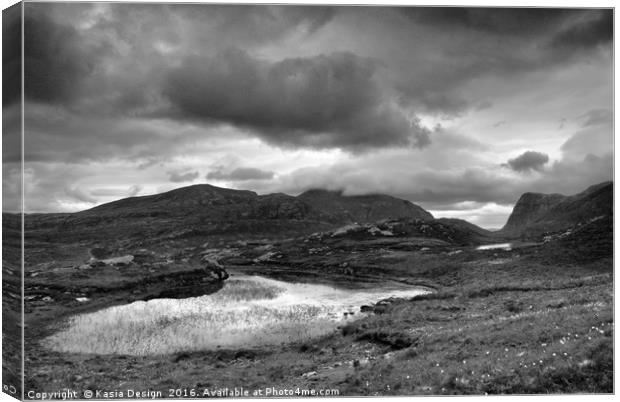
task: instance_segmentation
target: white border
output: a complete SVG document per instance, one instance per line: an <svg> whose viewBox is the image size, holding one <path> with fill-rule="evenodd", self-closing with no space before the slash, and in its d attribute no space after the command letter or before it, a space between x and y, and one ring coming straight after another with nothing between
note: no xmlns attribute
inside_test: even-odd
<svg viewBox="0 0 620 402"><path fill-rule="evenodd" d="M482 7L547 7L570 8L615 8L614 1L591 0L587 1L555 0L536 1L532 0L510 1L490 1L486 0L468 1L461 0L439 1L426 0L419 2L396 0L383 1L379 0L366 0L362 1L346 0L339 0L335 1L323 0L300 1L296 0L281 1L275 0L267 1L245 0L237 3L250 4L296 4L337 5L416 6L459 6ZM544 396L540 395L528 396L477 396L464 398L476 401L491 398L509 402L525 400L530 401L538 400L551 401L581 401L584 397L594 400L614 400L614 395L585 395L561 394L563 395ZM614 117L618 115L618 111L615 96L618 92L618 83L615 79L615 56L618 51L618 38L616 29L614 29ZM231 1L223 0L213 0L206 2L170 0L166 3L231 3ZM615 233L619 222L618 214L614 215L614 256L618 255L620 247L615 240ZM373 399L381 400L388 399L392 401L412 401L414 397L381 397ZM0 0L0 7L4 9L18 2L10 0ZM618 305L618 300L614 277L614 321ZM614 368L620 354L616 347L616 336L614 333ZM618 198L617 187L614 185L614 210L618 212ZM0 391L0 402L16 400ZM326 398L335 401L347 401L359 400L359 398L340 397L342 398ZM454 397L432 396L432 401L448 401ZM619 383L617 374L614 369L614 391L619 392ZM617 177L619 166L615 164L616 144L614 140L614 177ZM267 399L267 400L290 401L297 401L302 398ZM142 0L134 0L133 3L154 3L154 1ZM24 200L23 196L24 186L22 174L22 212ZM617 16L614 9L614 28L617 26ZM614 257L614 272L618 266ZM74 0L65 0L62 2L81 2ZM22 130L23 128L23 102L22 104ZM23 135L22 137L22 159L23 157ZM0 254L3 249L0 242ZM164 399L162 401L179 401ZM615 132L615 118L614 120L614 134ZM23 301L23 287L22 289L22 303ZM0 176L2 172L0 163ZM0 141L0 153L2 148ZM0 344L0 356L2 350ZM0 198L0 208L2 203Z"/></svg>

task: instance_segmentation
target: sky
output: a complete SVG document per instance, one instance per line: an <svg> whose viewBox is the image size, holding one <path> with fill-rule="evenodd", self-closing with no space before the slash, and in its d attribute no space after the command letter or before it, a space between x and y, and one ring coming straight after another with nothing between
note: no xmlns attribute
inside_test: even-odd
<svg viewBox="0 0 620 402"><path fill-rule="evenodd" d="M348 195L383 193L410 200L439 217L458 217L487 228L502 228L521 193L530 192L573 194L613 177L613 15L610 9L362 7L95 3L25 3L24 52L24 185L26 212L74 212L129 196L153 194L189 185L205 183L223 187L253 190L260 194L279 192L295 195L312 188L341 190ZM19 179L19 153L12 152L19 138L3 135L3 209L15 205L10 194ZM3 93L4 133L19 127L20 93L6 89Z"/></svg>

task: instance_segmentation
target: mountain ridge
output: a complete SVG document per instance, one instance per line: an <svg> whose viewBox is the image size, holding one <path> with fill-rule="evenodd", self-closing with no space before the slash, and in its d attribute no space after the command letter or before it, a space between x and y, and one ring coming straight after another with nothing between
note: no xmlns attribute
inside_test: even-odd
<svg viewBox="0 0 620 402"><path fill-rule="evenodd" d="M383 194L345 195L340 191L312 189L295 196L279 193L260 195L253 191L232 189L203 184L188 186L153 195L124 198L71 214L45 214L31 215L26 224L30 232L58 229L58 234L46 236L63 236L69 239L92 238L127 239L139 243L179 238L197 238L213 236L232 238L247 236L285 238L332 230L348 224L378 223L393 220L410 220L416 228L426 222L435 222L486 242L523 238L540 241L544 236L568 229L597 217L613 215L613 182L603 182L589 187L580 193L570 196L556 194L524 193L517 202L504 228L494 233L464 220L449 218L435 219L430 212L412 202Z"/></svg>
<svg viewBox="0 0 620 402"><path fill-rule="evenodd" d="M87 210L76 212L75 215L85 216L107 214L129 216L174 216L187 214L186 208L192 208L192 212L196 212L195 208L206 208L230 207L229 218L267 218L314 219L337 223L372 222L377 220L403 217L425 219L433 219L433 215L421 207L408 201L382 194L372 194L348 196L339 191L333 191L316 189L307 191L297 196L292 196L281 192L260 195L253 191L232 189L205 184L198 184L179 188L158 194L125 198L97 206Z"/></svg>

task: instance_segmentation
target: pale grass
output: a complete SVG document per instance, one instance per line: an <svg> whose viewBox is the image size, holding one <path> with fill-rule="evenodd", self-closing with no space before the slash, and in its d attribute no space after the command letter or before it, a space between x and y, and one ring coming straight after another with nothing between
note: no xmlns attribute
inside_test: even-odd
<svg viewBox="0 0 620 402"><path fill-rule="evenodd" d="M183 351L214 350L220 348L237 348L269 346L305 341L329 333L345 320L343 313L359 307L358 303L371 299L378 300L383 294L350 292L319 285L293 284L255 277L229 280L223 289L215 294L185 299L159 299L108 308L93 313L76 316L70 319L65 329L43 340L43 346L59 352L78 353L145 355L174 353ZM421 290L409 291L410 295L419 294Z"/></svg>

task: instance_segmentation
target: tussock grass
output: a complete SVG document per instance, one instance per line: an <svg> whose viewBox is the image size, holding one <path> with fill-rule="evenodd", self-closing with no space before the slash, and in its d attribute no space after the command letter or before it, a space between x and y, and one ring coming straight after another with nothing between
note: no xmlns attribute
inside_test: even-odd
<svg viewBox="0 0 620 402"><path fill-rule="evenodd" d="M246 280L238 280L232 279L227 282L225 286L217 295L218 299L222 301L243 301L267 299L271 299L275 298L284 292L283 288L272 285Z"/></svg>
<svg viewBox="0 0 620 402"><path fill-rule="evenodd" d="M67 323L66 328L43 340L43 346L59 352L80 353L142 355L165 354L192 351L270 346L306 341L334 331L339 324L347 320L343 313L353 311L359 314L359 306L368 300L377 301L387 295L379 293L350 292L319 285L291 284L263 279L230 280L220 292L206 296L184 299L158 299L136 302L74 317ZM407 291L412 295L421 291L415 289Z"/></svg>
<svg viewBox="0 0 620 402"><path fill-rule="evenodd" d="M45 346L58 351L84 353L146 355L231 347L247 344L269 345L299 339L323 333L326 324L315 319L321 314L321 307L309 305L286 306L281 309L250 304L251 302L275 298L284 292L282 288L257 282L233 280L220 292L214 295L180 300L160 299L109 308L101 311L72 318L65 329L44 340Z"/></svg>

